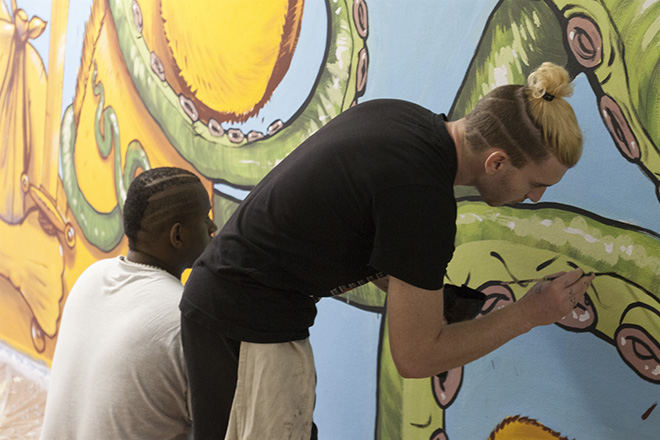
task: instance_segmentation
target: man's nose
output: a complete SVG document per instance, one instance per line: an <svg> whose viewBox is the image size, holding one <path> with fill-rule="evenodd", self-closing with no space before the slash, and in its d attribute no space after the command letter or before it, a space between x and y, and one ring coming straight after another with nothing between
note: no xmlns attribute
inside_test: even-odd
<svg viewBox="0 0 660 440"><path fill-rule="evenodd" d="M209 234L211 234L215 233L218 229L217 225L211 220L209 220L209 224L208 231L209 229Z"/></svg>
<svg viewBox="0 0 660 440"><path fill-rule="evenodd" d="M526 197L533 202L538 202L541 198L547 188L545 187L540 187L542 188L537 188L527 193Z"/></svg>

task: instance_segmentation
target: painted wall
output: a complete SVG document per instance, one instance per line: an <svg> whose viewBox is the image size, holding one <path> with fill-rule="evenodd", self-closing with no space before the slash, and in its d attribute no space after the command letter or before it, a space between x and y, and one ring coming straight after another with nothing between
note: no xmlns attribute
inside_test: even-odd
<svg viewBox="0 0 660 440"><path fill-rule="evenodd" d="M489 299L481 314L511 303L526 292L524 280L577 266L597 274L593 287L574 313L556 325L536 329L466 367L426 380L403 380L394 372L385 331L384 297L376 288L363 287L337 299L323 299L312 335L318 369L317 423L323 439L511 439L516 438L657 439L660 427L660 307L659 102L660 4L652 0L508 1L481 0L413 1L369 0L209 1L145 0L0 0L0 339L12 349L48 366L53 353L60 315L70 287L91 262L127 251L120 219L125 192L133 176L142 169L164 165L181 166L199 173L213 197L215 222L221 226L253 185L305 138L354 103L384 97L405 98L458 119L482 96L498 84L519 83L543 60L565 65L575 80L574 107L585 136L583 160L538 203L489 209L468 188L460 188L457 250L447 280L482 290Z"/></svg>

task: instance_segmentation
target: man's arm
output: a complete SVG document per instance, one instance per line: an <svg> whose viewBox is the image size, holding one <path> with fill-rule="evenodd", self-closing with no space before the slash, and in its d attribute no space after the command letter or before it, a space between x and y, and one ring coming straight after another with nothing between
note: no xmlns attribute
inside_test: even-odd
<svg viewBox="0 0 660 440"><path fill-rule="evenodd" d="M395 365L402 376L410 378L423 378L432 376L466 364L487 354L514 338L538 326L554 323L570 313L576 302L582 297L593 280L593 276L584 276L582 270L576 269L553 280L539 283L517 302L476 319L449 325L443 324L443 289L435 291L421 289L393 277L389 279L387 306L389 338L391 351Z"/></svg>

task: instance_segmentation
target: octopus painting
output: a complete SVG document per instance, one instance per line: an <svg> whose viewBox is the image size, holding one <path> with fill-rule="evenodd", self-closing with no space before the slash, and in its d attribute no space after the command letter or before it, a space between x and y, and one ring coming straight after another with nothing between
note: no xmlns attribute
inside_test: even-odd
<svg viewBox="0 0 660 440"><path fill-rule="evenodd" d="M122 207L128 185L139 171L164 164L190 169L200 175L214 199L214 216L220 226L236 206L237 198L214 191L214 185L227 185L238 191L249 189L304 139L342 111L355 104L365 90L368 67L366 5L363 1L322 2L305 8L303 0L273 1L265 9L261 2L197 2L193 9L178 1L91 1L91 12L85 24L73 102L63 106L61 121L53 121L52 115L60 113L55 90L63 74L62 60L51 56L48 80L45 65L28 40L40 38L47 23L37 16L31 18L14 0L10 9L1 1L0 19L4 20L2 64L5 77L1 93L4 109L1 119L5 211L0 218L3 246L0 273L3 295L19 312L7 325L5 337L15 346L48 362L52 355L61 308L75 279L92 261L126 252L122 221ZM284 94L282 82L294 62L299 70L309 70L309 60L295 59L294 54L307 44L317 60L317 69L308 79L309 89L297 92L296 102ZM52 13L51 46L67 39L67 9L61 6ZM30 331L16 332L27 318ZM65 48L53 46L50 51L55 56ZM303 17L312 15L308 25L302 26ZM264 115L282 113L265 122ZM220 52L220 56L208 58L211 52ZM301 32L306 43L299 44Z"/></svg>
<svg viewBox="0 0 660 440"><path fill-rule="evenodd" d="M348 405L368 431L359 438L437 440L539 438L548 439L628 437L643 440L660 431L660 410L655 410L660 382L660 132L660 75L660 1L580 0L570 2L545 0L411 1L403 9L364 0L280 0L258 1L94 0L53 2L49 15L20 0L0 0L0 131L0 197L0 340L48 365L54 349L61 312L69 290L81 272L94 261L126 252L121 211L129 183L141 170L169 164L198 173L213 199L213 220L221 227L253 186L312 133L357 102L385 96L414 100L456 119L466 115L481 97L498 85L522 82L544 60L566 66L577 87L572 103L585 130L585 158L546 203L490 208L469 188L457 188L458 230L455 253L446 275L448 283L469 285L488 296L480 316L520 299L532 279L577 266L597 275L592 287L574 312L555 325L528 333L482 359L426 380L403 380L395 370L389 351L384 293L368 285L318 304L322 319L326 307L340 307L373 323L374 371L364 368L376 392L368 396L373 412L361 412L334 397L344 381L323 385L323 371L341 369L344 348L315 343L318 359L333 359L319 368L319 428L335 423L339 409ZM623 160L613 170L592 158L611 152ZM630 395L629 403L607 406L612 396ZM332 316L333 329L356 325ZM80 45L72 44L71 30L79 29ZM358 330L350 338L362 344ZM348 433L360 429L351 421ZM312 337L326 340L332 332ZM627 182L612 184L619 176Z"/></svg>

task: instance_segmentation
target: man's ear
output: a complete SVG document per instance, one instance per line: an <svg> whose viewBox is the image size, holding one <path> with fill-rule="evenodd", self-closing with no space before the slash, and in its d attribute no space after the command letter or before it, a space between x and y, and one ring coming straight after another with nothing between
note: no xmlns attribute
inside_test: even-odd
<svg viewBox="0 0 660 440"><path fill-rule="evenodd" d="M182 247L183 243L182 232L182 224L178 222L171 227L169 235L170 244L177 249Z"/></svg>
<svg viewBox="0 0 660 440"><path fill-rule="evenodd" d="M485 172L488 174L493 174L496 172L501 170L503 165L509 160L507 155L504 151L500 150L492 150L488 155L485 160L484 165Z"/></svg>

